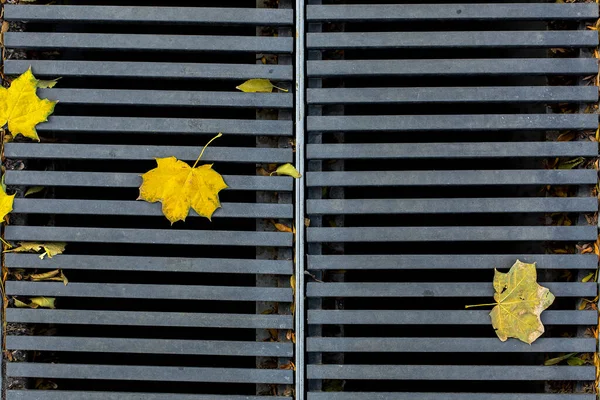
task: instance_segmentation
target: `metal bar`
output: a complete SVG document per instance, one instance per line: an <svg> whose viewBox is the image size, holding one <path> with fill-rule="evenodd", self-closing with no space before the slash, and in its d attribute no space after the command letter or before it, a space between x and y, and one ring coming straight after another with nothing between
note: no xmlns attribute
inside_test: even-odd
<svg viewBox="0 0 600 400"><path fill-rule="evenodd" d="M579 169L581 170L462 170L450 171L446 170L436 171L389 171L384 174L380 172L362 171L338 172L308 172L306 179L308 186L396 186L453 186L457 185L468 186L483 185L481 186L496 185L574 185L585 184L592 185L596 183L597 175L596 170Z"/></svg>
<svg viewBox="0 0 600 400"><path fill-rule="evenodd" d="M328 200L307 200L307 209L309 214L314 215L337 214L351 215L368 214L441 214L464 213L535 213L558 212L598 212L598 201L593 198L559 198L541 197L539 198L480 198L418 199L368 199L338 200L334 199Z"/></svg>
<svg viewBox="0 0 600 400"><path fill-rule="evenodd" d="M291 397L277 396L254 396L242 395L188 394L156 393L142 392L144 393L126 392L79 391L71 390L67 391L55 390L9 390L7 394L7 400L79 400L83 399L90 400L291 400ZM567 399L555 399L558 400L569 400ZM580 400L588 400L586 399L577 399Z"/></svg>
<svg viewBox="0 0 600 400"><path fill-rule="evenodd" d="M487 158L518 158L575 157L579 156L588 157L594 157L598 152L598 144L594 142L573 141L575 142L480 142L428 143L391 143L369 144L331 144L307 145L307 158L312 159L422 159L434 158L438 159ZM11 150L8 143L6 149Z"/></svg>
<svg viewBox="0 0 600 400"><path fill-rule="evenodd" d="M295 208L295 224L297 228L295 236L294 249L295 307L294 313L295 335L295 372L294 376L295 386L294 396L295 400L306 400L306 360L305 356L306 320L305 280L306 258L306 228L305 224L306 212L305 207L306 193L305 189L306 159L306 105L306 66L305 38L306 30L305 21L306 5L305 0L295 0L294 8L295 12L295 105L294 121L296 146L295 165L302 177L295 182L294 204Z"/></svg>
<svg viewBox="0 0 600 400"><path fill-rule="evenodd" d="M270 37L210 35L196 36L190 35L118 34L75 33L33 32L6 32L5 37L5 44L6 48L31 49L43 50L48 49L107 50L134 51L152 51L169 52L173 51L186 52L198 52L205 51L216 52L291 53L293 49L293 39L284 37Z"/></svg>
<svg viewBox="0 0 600 400"><path fill-rule="evenodd" d="M592 338L540 338L531 345L517 341L502 342L495 338L450 338L428 337L393 338L386 337L382 338L374 337L313 337L307 339L307 352L372 352L441 353L535 353L558 352L596 352L596 341Z"/></svg>
<svg viewBox="0 0 600 400"><path fill-rule="evenodd" d="M381 131L392 132L415 131L505 131L526 130L557 130L580 129L593 129L593 125L598 125L598 116L593 114L490 114L486 115L410 115L388 116L308 116L307 121L307 130L312 131L322 131L326 132L337 131L351 132L362 131Z"/></svg>
<svg viewBox="0 0 600 400"><path fill-rule="evenodd" d="M4 20L11 21L48 22L67 23L128 23L133 23L206 24L232 24L255 25L293 25L293 10L261 8L225 8L203 7L159 7L98 6L36 5L37 6L7 4L4 9Z"/></svg>
<svg viewBox="0 0 600 400"><path fill-rule="evenodd" d="M152 160L163 157L174 157L186 161L195 161L202 150L200 146L158 146L136 145L105 145L91 144L19 143L8 143L5 147L5 157L23 159L37 159L116 160ZM239 163L284 163L291 162L293 158L293 149L228 147L208 147L202 157L202 162L211 162L215 161Z"/></svg>
<svg viewBox="0 0 600 400"><path fill-rule="evenodd" d="M158 299L179 300L243 301L259 301L292 302L292 288L262 287L209 286L193 285L167 285L133 284L95 283L85 283L71 282L66 286L61 283L50 282L7 281L6 286L6 292L12 295L27 296L85 297L96 298Z"/></svg>
<svg viewBox="0 0 600 400"><path fill-rule="evenodd" d="M504 87L433 87L403 88L343 88L307 89L307 100L309 104L358 104L365 103L388 104L457 103L509 103L513 104L528 103L593 102L598 101L598 91L592 86L585 87L565 86L508 86Z"/></svg>
<svg viewBox="0 0 600 400"><path fill-rule="evenodd" d="M469 31L465 32L453 31L447 32L438 31L434 32L378 32L308 33L307 38L307 48L339 50L337 49L420 49L443 48L459 49L472 48L543 48L566 47L594 47L598 45L598 36L592 31ZM7 47L11 47L11 42L7 34L6 39ZM23 39L19 42L27 47ZM35 40L31 46L35 48Z"/></svg>
<svg viewBox="0 0 600 400"><path fill-rule="evenodd" d="M177 367L161 366L130 366L108 365L64 364L36 363L10 363L7 367L7 375L14 377L29 377L67 379L121 380L149 381L192 382L250 383L290 384L293 379L292 371L272 369L222 368Z"/></svg>
<svg viewBox="0 0 600 400"><path fill-rule="evenodd" d="M235 246L279 246L288 247L292 246L293 234L285 232L226 231L206 230L169 230L169 234L165 235L166 230L154 229L90 228L84 228L37 226L10 226L5 229L5 240L24 241L75 242L92 243L117 243L167 245L212 245Z"/></svg>
<svg viewBox="0 0 600 400"><path fill-rule="evenodd" d="M578 367L568 366L529 366L513 365L509 366L467 365L308 365L307 370L308 379L384 380L407 380L444 381L448 380L455 381L469 380L474 381L536 381L559 380L563 381L576 380L594 381L595 377L595 367L591 366Z"/></svg>
<svg viewBox="0 0 600 400"><path fill-rule="evenodd" d="M152 62L98 61L15 60L4 60L5 75L19 75L31 67L36 76L64 77L125 78L192 79L230 79L242 82L244 79L263 78L277 81L293 79L293 70L291 66L281 65L240 64L190 63L162 63Z"/></svg>
<svg viewBox="0 0 600 400"><path fill-rule="evenodd" d="M458 76L462 75L477 76L512 76L535 75L592 75L597 73L598 69L597 61L593 59L565 58L560 59L556 58L550 59L541 58L537 59L449 59L415 60L361 60L307 61L307 76L312 77L395 76Z"/></svg>
<svg viewBox="0 0 600 400"><path fill-rule="evenodd" d="M163 215L160 204L135 201L89 200L38 199L19 198L14 200L13 213L34 214L55 214L62 215L66 214L81 215L108 215L131 216L159 216ZM293 206L284 204L221 203L221 207L214 212L213 217L228 218L293 218ZM199 217L194 210L190 210L189 217Z"/></svg>
<svg viewBox="0 0 600 400"><path fill-rule="evenodd" d="M77 255L65 254L58 258L49 258L42 260L35 254L13 253L5 253L5 264L10 268L60 269L69 270L99 270L128 271L204 273L260 274L291 275L293 267L292 260L268 260L246 259L202 258L158 257L112 256Z"/></svg>
<svg viewBox="0 0 600 400"><path fill-rule="evenodd" d="M319 283L311 282L307 284L306 297L354 297L358 298L369 297L385 297L389 298L402 297L446 298L479 297L493 297L495 288L489 283L474 282L464 283L431 282L389 283L373 283L369 282L351 283ZM550 289L553 294L562 297L595 297L597 293L597 285L593 283L586 283L542 282L541 285Z"/></svg>
<svg viewBox="0 0 600 400"><path fill-rule="evenodd" d="M5 181L7 185L44 186L60 186L103 187L111 187L132 188L139 187L142 182L140 174L130 173L85 172L12 170L5 173ZM271 191L291 191L293 188L293 181L291 177L247 176L241 176L223 175L225 181L229 186L228 190L247 190L254 191L258 190Z"/></svg>
<svg viewBox="0 0 600 400"><path fill-rule="evenodd" d="M389 242L448 242L529 241L594 241L597 237L597 227L591 226L445 226L435 227L428 226L424 227L356 227L334 228L307 228L307 242ZM7 227L7 237L11 227Z"/></svg>
<svg viewBox="0 0 600 400"><path fill-rule="evenodd" d="M581 270L591 269L597 265L597 256L593 254L584 255L578 254L567 255L555 254L515 254L495 255L491 254L467 255L446 254L442 255L431 254L415 255L372 255L308 255L307 260L310 270L366 270L407 269L430 270L434 269L445 270L472 270L500 268L510 268L517 259L527 263L537 263L538 270L583 269ZM7 263L9 266L9 259L7 254Z"/></svg>
<svg viewBox="0 0 600 400"><path fill-rule="evenodd" d="M243 314L206 313L158 312L136 311L111 311L89 310L57 310L8 308L6 312L6 322L53 324L94 325L145 326L211 328L236 328L259 329L293 329L293 319L291 315L265 315Z"/></svg>
<svg viewBox="0 0 600 400"><path fill-rule="evenodd" d="M293 108L293 96L289 93L252 93L230 92L191 91L151 90L107 89L54 89L38 89L38 97L43 98L48 98L56 100L60 100L60 104L95 105L123 105L139 107L143 106L194 107L255 108ZM583 97L584 90L578 97ZM574 92L572 96L578 96Z"/></svg>
<svg viewBox="0 0 600 400"><path fill-rule="evenodd" d="M513 4L407 4L385 5L339 5L309 6L307 10L307 20L314 21L332 22L337 21L359 22L378 21L430 21L434 20L459 21L482 20L488 21L553 20L590 20L598 18L598 8L591 4L531 4L515 3Z"/></svg>
<svg viewBox="0 0 600 400"><path fill-rule="evenodd" d="M235 341L201 340L151 339L143 339L80 337L32 336L6 336L6 348L15 350L85 352L151 354L190 355L248 356L258 356L256 355L291 357L293 353L292 343Z"/></svg>
<svg viewBox="0 0 600 400"><path fill-rule="evenodd" d="M489 310L402 310L398 311L382 310L308 310L308 324L336 325L341 324L364 325L490 325ZM540 318L545 325L596 325L598 321L597 312L593 311L545 311Z"/></svg>
<svg viewBox="0 0 600 400"><path fill-rule="evenodd" d="M191 134L209 133L214 135L217 131L227 135L259 135L292 136L293 132L292 121L224 119L153 118L109 117L52 116L47 123L39 124L36 128L40 132L66 132L113 133L119 134L126 133L137 133L166 134L170 133Z"/></svg>
<svg viewBox="0 0 600 400"><path fill-rule="evenodd" d="M596 400L595 394L575 394L553 393L549 394L543 393L461 393L437 392L433 393L419 392L341 392L337 393L333 392L312 392L308 394L308 400L412 400L416 399L423 400L439 400L441 395L446 400L478 400L482 399L493 400ZM47 400L42 398L28 399L20 399L13 400ZM57 397L56 400L62 400Z"/></svg>

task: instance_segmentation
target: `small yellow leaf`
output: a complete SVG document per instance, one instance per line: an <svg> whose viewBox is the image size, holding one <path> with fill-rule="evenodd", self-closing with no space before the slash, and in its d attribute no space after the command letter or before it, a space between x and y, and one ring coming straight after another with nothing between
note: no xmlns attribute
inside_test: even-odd
<svg viewBox="0 0 600 400"><path fill-rule="evenodd" d="M11 195L7 195L6 190L4 185L0 185L0 222L4 221L4 218L13 210L13 206L15 194Z"/></svg>
<svg viewBox="0 0 600 400"><path fill-rule="evenodd" d="M558 364L561 362L566 360L576 355L578 353L568 353L570 354L565 354L565 355L554 358L549 359L544 362L545 367L546 366L550 366Z"/></svg>
<svg viewBox="0 0 600 400"><path fill-rule="evenodd" d="M39 256L41 260L47 255L49 259L56 255L61 254L65 251L66 243L59 242L53 243L46 243L24 242L20 242L18 247L9 250L5 250L5 252L38 252L44 250L44 252Z"/></svg>
<svg viewBox="0 0 600 400"><path fill-rule="evenodd" d="M40 141L35 128L37 124L46 121L48 116L52 113L57 102L39 98L36 93L38 86L38 81L34 76L30 68L27 71L13 81L8 89L0 86L0 127L4 127L8 123L8 129L14 138L20 134L33 140Z"/></svg>
<svg viewBox="0 0 600 400"><path fill-rule="evenodd" d="M278 87L274 85L267 79L250 79L235 88L244 92L248 92L257 93L255 92L264 93L271 93L274 87L287 93L288 90Z"/></svg>
<svg viewBox="0 0 600 400"><path fill-rule="evenodd" d="M46 188L42 186L35 186L30 188L25 192L24 197L26 197L36 193L38 193L44 190Z"/></svg>
<svg viewBox="0 0 600 400"><path fill-rule="evenodd" d="M296 288L296 280L295 275L291 275L290 280L290 285L292 289L293 295L294 296L295 296Z"/></svg>
<svg viewBox="0 0 600 400"><path fill-rule="evenodd" d="M31 303L40 307L55 309L55 298L41 297L30 298Z"/></svg>
<svg viewBox="0 0 600 400"><path fill-rule="evenodd" d="M296 169L292 164L288 163L283 165L282 165L277 168L274 173L278 175L285 175L290 176L297 179L301 177L302 176Z"/></svg>
<svg viewBox="0 0 600 400"><path fill-rule="evenodd" d="M221 136L220 132L216 137L209 141L202 151L193 167L173 157L157 158L157 167L142 175L143 182L140 188L140 194L138 199L153 203L161 201L163 213L172 224L178 221L185 221L191 207L200 215L210 220L215 211L221 206L218 193L228 187L219 173L212 169L212 164L207 164L196 167L206 147L213 140Z"/></svg>
<svg viewBox="0 0 600 400"><path fill-rule="evenodd" d="M58 80L61 78L57 78L53 80L38 80L37 85L38 88L43 88L41 89L47 88L51 88L55 87L58 82Z"/></svg>
<svg viewBox="0 0 600 400"><path fill-rule="evenodd" d="M588 282L594 278L595 274L595 272L592 272L582 279L582 282Z"/></svg>

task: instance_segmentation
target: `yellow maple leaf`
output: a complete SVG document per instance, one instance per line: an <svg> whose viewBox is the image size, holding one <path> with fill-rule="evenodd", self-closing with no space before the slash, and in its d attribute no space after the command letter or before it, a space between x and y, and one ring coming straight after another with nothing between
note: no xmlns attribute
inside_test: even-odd
<svg viewBox="0 0 600 400"><path fill-rule="evenodd" d="M140 188L140 194L138 200L144 200L148 202L162 202L162 212L172 224L178 221L185 221L191 207L200 215L210 220L217 208L221 207L218 195L220 191L228 187L219 173L212 169L212 164L207 164L196 167L208 145L223 134L219 134L209 141L192 167L186 163L174 157L157 158L157 167L142 175L143 182Z"/></svg>
<svg viewBox="0 0 600 400"><path fill-rule="evenodd" d="M38 123L46 121L48 116L52 113L57 102L39 98L36 93L39 81L35 78L30 68L24 73L13 81L8 89L0 86L0 127L4 127L8 123L8 129L14 138L20 134L26 137L39 141L39 137L35 128Z"/></svg>
<svg viewBox="0 0 600 400"><path fill-rule="evenodd" d="M284 92L288 92L288 90L274 85L267 79L250 79L235 88L243 92L262 93L271 93L274 87Z"/></svg>
<svg viewBox="0 0 600 400"><path fill-rule="evenodd" d="M508 273L502 273L496 270L493 283L495 291L494 299L497 303L477 305L480 306L491 305L495 306L490 313L492 324L500 340L505 341L510 337L516 338L526 343L531 344L544 333L544 327L540 318L541 313L554 302L555 297L547 288L540 286L537 282L537 273L535 264L528 264L517 260ZM474 306L466 306L469 308Z"/></svg>
<svg viewBox="0 0 600 400"><path fill-rule="evenodd" d="M38 252L44 250L43 254L40 254L39 258L42 259L47 255L49 259L56 255L61 254L65 251L66 243L61 242L49 243L23 242L20 242L18 247L9 250L5 250L5 252Z"/></svg>
<svg viewBox="0 0 600 400"><path fill-rule="evenodd" d="M0 184L0 223L4 220L5 216L13 210L13 206L15 194L9 196L6 192L6 188L4 184Z"/></svg>

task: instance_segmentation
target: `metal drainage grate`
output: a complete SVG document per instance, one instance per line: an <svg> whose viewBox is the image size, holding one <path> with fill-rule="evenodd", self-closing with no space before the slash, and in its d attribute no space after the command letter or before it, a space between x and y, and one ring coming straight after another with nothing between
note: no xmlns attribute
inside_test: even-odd
<svg viewBox="0 0 600 400"><path fill-rule="evenodd" d="M544 359L564 352L594 353L597 341L584 329L598 325L597 311L578 309L578 298L597 296L596 283L581 283L581 277L598 267L596 255L576 254L575 245L597 241L597 228L583 216L599 209L590 188L598 182L595 169L546 169L543 164L581 157L597 158L598 144L587 139L598 127L597 114L577 113L598 100L598 90L582 78L598 74L598 64L588 50L598 45L598 34L585 29L584 22L598 19L598 4L550 4L531 2L515 4L379 4L309 0L307 10L307 161L308 267L317 280L307 283L308 311L308 400L405 400L412 399L593 400L594 366L544 366ZM558 295L556 304L542 316L547 334L531 346L515 341L501 343L494 335L486 309L465 310L465 304L488 303L492 295L493 268L508 268L518 259L538 263L541 281ZM554 141L564 131L576 132L583 141ZM551 113L559 108L576 111Z"/></svg>
<svg viewBox="0 0 600 400"><path fill-rule="evenodd" d="M41 96L61 101L50 121L37 127L42 143L15 142L5 145L6 184L18 193L10 226L6 227L5 238L10 241L68 242L66 254L42 261L34 254L6 254L6 264L11 271L21 268L42 271L61 267L71 283L8 280L5 287L7 296L56 296L58 309L21 309L8 305L6 350L26 358L6 364L7 400L100 399L138 400L231 399L290 398L293 370L279 368L293 357L293 345L285 336L294 326L289 308L293 298L288 278L293 272L292 233L276 232L270 219L290 224L294 211L291 202L292 178L257 175L257 165L293 161L291 112L293 99L292 93L240 93L234 88L248 78L267 78L289 87L292 80L293 10L289 2L281 1L279 9L255 8L256 1L220 1L219 8L206 8L214 2L174 1L167 7L154 7L163 2L104 2L60 2L54 5L4 5L4 17L12 25L4 40L8 56L3 70L8 76L22 73L31 65L37 77L62 78L57 89L42 90ZM206 151L203 161L213 162L231 188L221 193L222 206L211 223L194 215L170 228L158 205L135 201L142 174L155 166L154 157L174 156L187 162L195 160L203 145L219 131L225 135ZM25 188L44 185L41 194L23 198Z"/></svg>

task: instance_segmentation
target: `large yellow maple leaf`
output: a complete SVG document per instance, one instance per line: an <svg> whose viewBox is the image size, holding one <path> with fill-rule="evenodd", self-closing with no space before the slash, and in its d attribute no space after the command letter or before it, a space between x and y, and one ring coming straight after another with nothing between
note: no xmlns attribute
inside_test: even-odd
<svg viewBox="0 0 600 400"><path fill-rule="evenodd" d="M13 81L8 89L0 86L0 127L4 127L8 123L8 129L14 138L20 134L26 137L39 141L39 137L35 128L38 123L46 121L48 116L52 113L57 102L39 98L36 93L38 86L38 80L34 76L30 68L27 71Z"/></svg>
<svg viewBox="0 0 600 400"><path fill-rule="evenodd" d="M196 167L203 153L206 145L193 167L175 157L157 158L157 167L142 175L143 182L140 188L140 194L138 199L150 202L162 202L162 212L172 224L177 221L185 221L191 207L200 215L210 220L215 211L221 206L218 195L220 191L228 187L219 173L212 169L212 163ZM220 136L220 133L208 143Z"/></svg>
<svg viewBox="0 0 600 400"><path fill-rule="evenodd" d="M0 223L4 220L5 216L10 213L13 209L13 205L15 196L15 194L11 195L7 195L5 186L2 184L0 187Z"/></svg>
<svg viewBox="0 0 600 400"><path fill-rule="evenodd" d="M495 291L494 299L497 303L479 305L477 306L491 305L495 306L490 313L492 324L500 340L505 341L510 337L516 338L526 343L531 344L545 332L544 327L540 319L541 313L554 302L555 296L546 288L537 283L537 272L535 264L528 264L517 260L508 273L495 272L493 284ZM470 308L475 306L466 306Z"/></svg>

